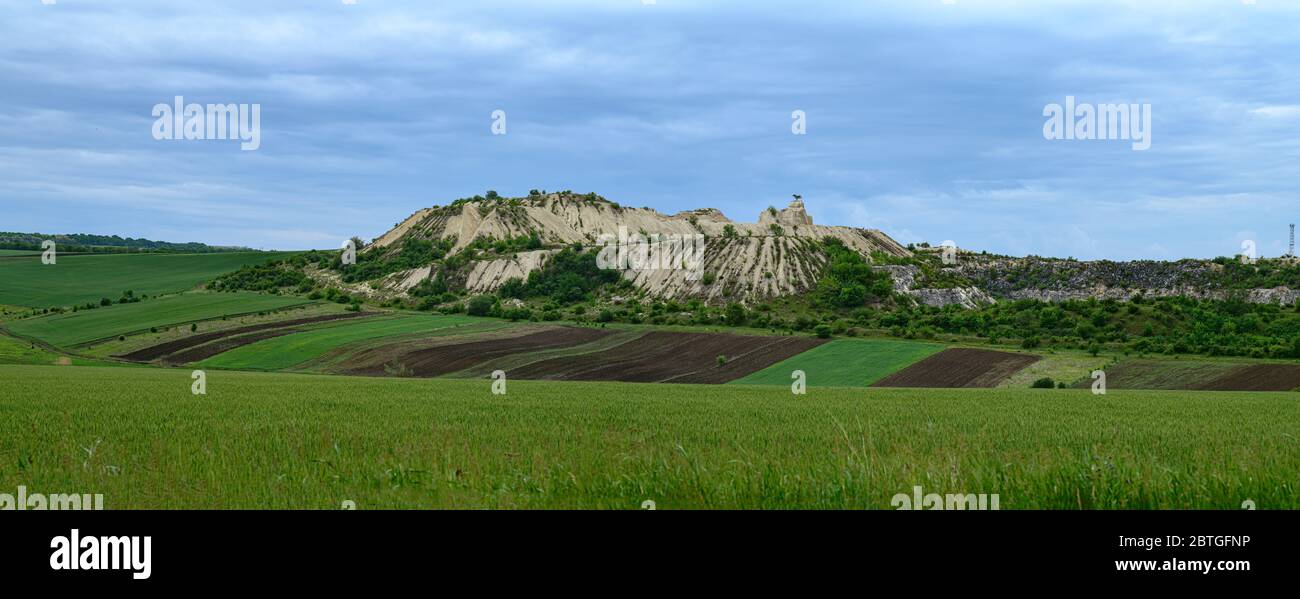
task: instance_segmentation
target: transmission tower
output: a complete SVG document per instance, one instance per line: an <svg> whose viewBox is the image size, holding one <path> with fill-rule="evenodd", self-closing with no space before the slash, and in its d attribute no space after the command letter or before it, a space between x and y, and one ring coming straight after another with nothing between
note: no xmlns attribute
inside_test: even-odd
<svg viewBox="0 0 1300 599"><path fill-rule="evenodd" d="M1295 258L1295 224L1290 224L1290 236L1288 256Z"/></svg>

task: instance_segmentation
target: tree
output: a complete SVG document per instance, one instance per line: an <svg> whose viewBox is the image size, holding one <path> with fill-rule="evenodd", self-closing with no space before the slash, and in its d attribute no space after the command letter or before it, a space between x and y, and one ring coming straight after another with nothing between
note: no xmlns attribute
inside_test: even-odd
<svg viewBox="0 0 1300 599"><path fill-rule="evenodd" d="M730 303L726 309L726 321L732 326L741 326L747 321L748 317L747 311L740 303Z"/></svg>
<svg viewBox="0 0 1300 599"><path fill-rule="evenodd" d="M488 294L478 295L470 299L467 306L467 314L474 316L486 316L490 314L497 301L495 296Z"/></svg>

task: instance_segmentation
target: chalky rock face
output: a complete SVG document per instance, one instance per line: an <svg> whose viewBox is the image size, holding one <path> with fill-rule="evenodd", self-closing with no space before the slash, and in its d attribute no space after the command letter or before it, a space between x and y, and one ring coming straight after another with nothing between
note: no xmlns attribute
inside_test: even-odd
<svg viewBox="0 0 1300 599"><path fill-rule="evenodd" d="M456 282L472 293L491 293L511 278L526 278L530 272L543 267L560 246L577 244L590 248L601 246L605 235L617 238L621 229L628 235L677 235L684 239L699 235L705 236L703 272L712 275L705 281L683 270L625 270L622 276L652 296L677 299L698 298L713 301L745 301L804 293L816 283L826 260L817 247L822 238L833 237L867 257L877 250L897 257L912 253L880 230L814 225L800 199L772 215L765 210L758 223L733 222L717 209L703 208L665 215L649 208L624 207L591 194L551 193L515 199L459 202L450 206L420 209L364 249L386 255L399 253L406 239L453 240L451 255L459 253L479 238L500 240L535 234L547 248L473 261L459 272ZM437 267L425 266L387 276L375 286L361 284L355 291L367 296L394 296L438 275ZM773 231L772 223L781 225L781 231Z"/></svg>
<svg viewBox="0 0 1300 599"><path fill-rule="evenodd" d="M768 226L775 224L785 227L796 227L813 226L813 221L807 213L801 199L794 199L787 208L777 211L770 209L765 210L759 214L759 225Z"/></svg>

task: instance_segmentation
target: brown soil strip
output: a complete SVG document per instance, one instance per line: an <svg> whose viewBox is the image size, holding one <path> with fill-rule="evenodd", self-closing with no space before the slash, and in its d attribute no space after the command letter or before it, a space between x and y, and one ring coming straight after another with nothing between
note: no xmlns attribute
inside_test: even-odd
<svg viewBox="0 0 1300 599"><path fill-rule="evenodd" d="M276 321L194 335L137 350L126 354L116 356L130 361L147 362L222 338L271 329L309 324L374 315L379 314L375 312L346 312L342 313L280 321Z"/></svg>
<svg viewBox="0 0 1300 599"><path fill-rule="evenodd" d="M1239 367L1214 380L1196 387L1199 390L1239 391L1289 391L1300 388L1300 365L1274 364L1257 364Z"/></svg>
<svg viewBox="0 0 1300 599"><path fill-rule="evenodd" d="M181 352L169 355L162 359L164 363L175 365L187 364L200 361L227 351L263 340L300 332L302 329L282 329L267 330L236 337L227 337L211 343Z"/></svg>
<svg viewBox="0 0 1300 599"><path fill-rule="evenodd" d="M345 365L341 372L347 374L377 376L388 374L391 368L399 368L412 376L423 377L434 377L472 367L482 362L515 353L560 348L588 343L610 334L608 330L591 328L557 327L516 337L469 342L416 349L394 356L383 364L370 360L365 364L349 367Z"/></svg>
<svg viewBox="0 0 1300 599"><path fill-rule="evenodd" d="M737 357L728 356L729 360L724 366L717 367L714 355L714 365L688 374L667 379L663 382L718 384L726 383L743 377L763 369L771 365L807 351L828 341L812 337L782 337Z"/></svg>
<svg viewBox="0 0 1300 599"><path fill-rule="evenodd" d="M900 371L894 373L874 383L873 387L970 388L991 388L1016 372L1039 360L1040 356L980 349L950 348L928 357Z"/></svg>
<svg viewBox="0 0 1300 599"><path fill-rule="evenodd" d="M537 362L510 372L511 376L522 379L589 380L644 382L720 383L736 379L823 342L812 338L774 337L700 333L651 332L634 340L596 355L568 356ZM729 362L720 368L716 362L719 355L727 356Z"/></svg>

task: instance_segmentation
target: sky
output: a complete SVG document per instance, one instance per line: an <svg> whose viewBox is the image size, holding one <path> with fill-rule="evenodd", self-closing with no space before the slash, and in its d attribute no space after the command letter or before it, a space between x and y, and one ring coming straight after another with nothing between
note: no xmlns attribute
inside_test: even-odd
<svg viewBox="0 0 1300 599"><path fill-rule="evenodd" d="M1300 220L1300 3L1294 0L1084 1L929 0L821 1L554 0L550 1L238 0L221 2L6 0L0 6L0 231L90 233L278 249L338 247L348 236L376 237L418 209L493 190L512 197L535 189L595 192L622 205L651 207L665 213L712 206L738 222L754 222L761 210L800 194L816 223L881 229L902 243L953 241L962 248L1007 254L1126 260L1235 255L1249 239L1265 257L1286 252L1287 224ZM1079 104L1150 105L1150 148L1138 151L1128 139L1047 139L1045 108L1069 97ZM158 139L155 107L179 96L186 102L258 106L258 148L244 151L238 139Z"/></svg>

